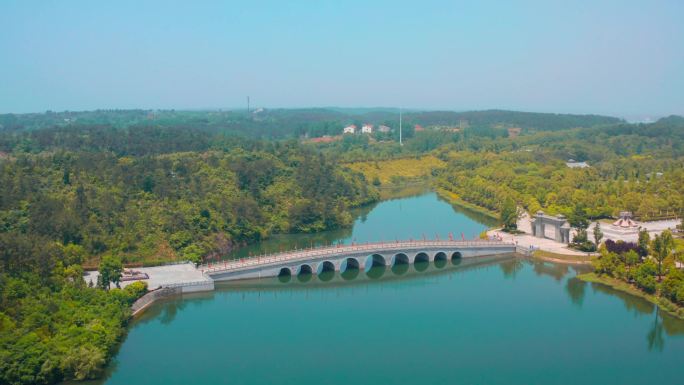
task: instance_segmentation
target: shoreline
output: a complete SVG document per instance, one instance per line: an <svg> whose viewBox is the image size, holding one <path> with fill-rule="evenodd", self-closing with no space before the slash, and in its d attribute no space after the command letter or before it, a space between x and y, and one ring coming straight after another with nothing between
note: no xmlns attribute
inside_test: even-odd
<svg viewBox="0 0 684 385"><path fill-rule="evenodd" d="M555 263L577 265L591 265L591 257L572 255L554 253L542 250L536 250L531 253L531 258Z"/></svg>
<svg viewBox="0 0 684 385"><path fill-rule="evenodd" d="M586 282L601 284L609 287L615 290L635 296L646 300L653 304L659 309L680 320L684 320L684 308L673 303L667 299L653 294L649 294L624 281L612 277L598 276L595 272L576 275L576 278Z"/></svg>
<svg viewBox="0 0 684 385"><path fill-rule="evenodd" d="M497 221L499 218L497 213L480 206L466 202L453 196L454 194L444 189L440 188L434 188L435 193L441 198L445 200L449 203L456 206L469 210L488 217Z"/></svg>

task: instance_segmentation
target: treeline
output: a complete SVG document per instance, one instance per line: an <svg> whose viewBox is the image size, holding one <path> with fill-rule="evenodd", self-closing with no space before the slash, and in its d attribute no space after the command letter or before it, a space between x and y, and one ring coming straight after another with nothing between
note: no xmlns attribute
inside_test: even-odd
<svg viewBox="0 0 684 385"><path fill-rule="evenodd" d="M244 110L194 111L158 110L103 110L76 112L53 112L26 114L0 114L0 132L17 133L61 127L91 127L100 126L121 129L136 127L189 128L223 134L228 133L254 138L270 139L297 138L304 136L340 135L342 127L348 124L355 124L360 127L363 123L382 124L398 129L398 109L355 109L311 108L306 109L259 109L248 112ZM445 111L409 111L404 114L404 128L409 138L415 125L430 126L460 126L463 122L472 129L480 130L497 129L493 132L505 134L505 127L521 127L528 131L556 131L579 127L590 127L621 123L620 119L605 116L537 113L495 110L461 112Z"/></svg>
<svg viewBox="0 0 684 385"><path fill-rule="evenodd" d="M621 123L621 119L609 116L526 112L499 110L484 110L478 111L455 112L451 111L435 111L410 113L406 115L408 122L424 125L449 125L458 126L461 121L470 126L479 127L490 127L500 125L513 126L536 131L555 131L581 127L591 127Z"/></svg>

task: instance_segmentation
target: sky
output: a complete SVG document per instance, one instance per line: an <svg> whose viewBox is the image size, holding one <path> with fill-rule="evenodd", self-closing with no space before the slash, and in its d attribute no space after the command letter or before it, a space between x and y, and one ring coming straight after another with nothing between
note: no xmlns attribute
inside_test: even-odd
<svg viewBox="0 0 684 385"><path fill-rule="evenodd" d="M271 108L338 106L343 107L395 107L458 110L501 108L515 110L568 113L597 113L624 117L684 114L684 0L470 1L257 1L139 1L0 0L0 113L8 113L125 108L162 109L244 108L248 94L253 106Z"/></svg>

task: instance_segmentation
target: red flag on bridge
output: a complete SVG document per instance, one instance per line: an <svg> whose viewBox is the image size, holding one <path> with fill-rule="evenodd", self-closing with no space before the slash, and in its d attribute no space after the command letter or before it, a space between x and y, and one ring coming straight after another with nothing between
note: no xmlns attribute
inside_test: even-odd
<svg viewBox="0 0 684 385"><path fill-rule="evenodd" d="M461 236L463 241L465 241L464 233L462 231Z"/></svg>

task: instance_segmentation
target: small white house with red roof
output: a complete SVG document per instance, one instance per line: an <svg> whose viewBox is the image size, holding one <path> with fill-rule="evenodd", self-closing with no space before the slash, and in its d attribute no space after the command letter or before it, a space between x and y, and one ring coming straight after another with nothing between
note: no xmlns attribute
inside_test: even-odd
<svg viewBox="0 0 684 385"><path fill-rule="evenodd" d="M343 128L343 134L354 134L356 131L356 125L350 125Z"/></svg>
<svg viewBox="0 0 684 385"><path fill-rule="evenodd" d="M371 134L373 131L373 125L371 124L364 124L362 127L362 128L361 132L365 134Z"/></svg>

